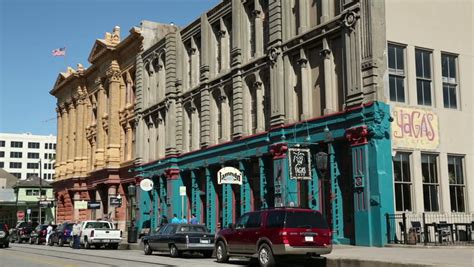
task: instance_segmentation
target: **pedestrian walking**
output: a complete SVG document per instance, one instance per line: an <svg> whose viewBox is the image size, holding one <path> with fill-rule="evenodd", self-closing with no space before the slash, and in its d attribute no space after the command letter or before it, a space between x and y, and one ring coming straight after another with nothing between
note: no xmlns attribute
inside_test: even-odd
<svg viewBox="0 0 474 267"><path fill-rule="evenodd" d="M50 222L46 230L46 241L45 245L49 245L49 240L53 230L52 223Z"/></svg>
<svg viewBox="0 0 474 267"><path fill-rule="evenodd" d="M187 224L188 222L186 218L186 216L185 216L180 220L180 224L181 223Z"/></svg>
<svg viewBox="0 0 474 267"><path fill-rule="evenodd" d="M171 223L180 223L180 220L177 216L177 214L173 214L173 219L172 217Z"/></svg>
<svg viewBox="0 0 474 267"><path fill-rule="evenodd" d="M73 249L79 249L80 247L80 243L81 227L79 221L76 221L74 225L73 226L72 232L73 236Z"/></svg>
<svg viewBox="0 0 474 267"><path fill-rule="evenodd" d="M193 213L191 218L190 221L191 224L199 224L199 223L198 219L197 219L195 214Z"/></svg>

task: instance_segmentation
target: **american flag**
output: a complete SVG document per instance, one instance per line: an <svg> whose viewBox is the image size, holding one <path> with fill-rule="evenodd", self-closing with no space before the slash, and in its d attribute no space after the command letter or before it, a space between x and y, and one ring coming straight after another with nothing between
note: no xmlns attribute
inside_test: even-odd
<svg viewBox="0 0 474 267"><path fill-rule="evenodd" d="M61 47L63 48L59 48L52 50L52 56L66 56L66 47Z"/></svg>

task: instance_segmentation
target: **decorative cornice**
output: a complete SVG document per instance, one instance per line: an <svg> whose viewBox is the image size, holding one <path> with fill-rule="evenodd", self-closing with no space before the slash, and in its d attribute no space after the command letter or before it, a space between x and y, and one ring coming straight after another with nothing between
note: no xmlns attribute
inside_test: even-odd
<svg viewBox="0 0 474 267"><path fill-rule="evenodd" d="M176 168L169 168L171 169L166 169L165 172L166 178L169 180L175 180L179 178L180 170Z"/></svg>
<svg viewBox="0 0 474 267"><path fill-rule="evenodd" d="M286 157L286 152L288 151L288 147L287 143L278 143L270 145L270 152L273 156L273 159L281 159Z"/></svg>

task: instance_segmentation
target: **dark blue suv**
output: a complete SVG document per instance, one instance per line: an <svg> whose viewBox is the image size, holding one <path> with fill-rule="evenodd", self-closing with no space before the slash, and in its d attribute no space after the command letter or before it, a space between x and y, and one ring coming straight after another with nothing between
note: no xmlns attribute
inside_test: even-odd
<svg viewBox="0 0 474 267"><path fill-rule="evenodd" d="M55 229L50 237L48 245L53 246L51 245L58 244L58 246L62 246L65 244L70 244L72 241L72 236L71 234L74 223L72 222L65 222L61 224Z"/></svg>

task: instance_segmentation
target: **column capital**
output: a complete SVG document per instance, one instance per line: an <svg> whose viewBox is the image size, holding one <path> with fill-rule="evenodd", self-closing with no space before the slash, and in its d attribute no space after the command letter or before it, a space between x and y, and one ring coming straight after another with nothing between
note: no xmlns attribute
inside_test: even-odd
<svg viewBox="0 0 474 267"><path fill-rule="evenodd" d="M178 179L180 172L180 170L176 168L168 168L170 169L166 169L165 172L166 178L169 180L174 180Z"/></svg>
<svg viewBox="0 0 474 267"><path fill-rule="evenodd" d="M369 132L367 126L365 125L361 125L363 126L358 126L346 129L345 132L345 136L348 141L349 141L351 146L356 146L363 145L368 143Z"/></svg>
<svg viewBox="0 0 474 267"><path fill-rule="evenodd" d="M286 156L286 152L288 151L288 147L287 143L278 143L270 145L270 152L273 156L273 159L278 159L285 158Z"/></svg>

